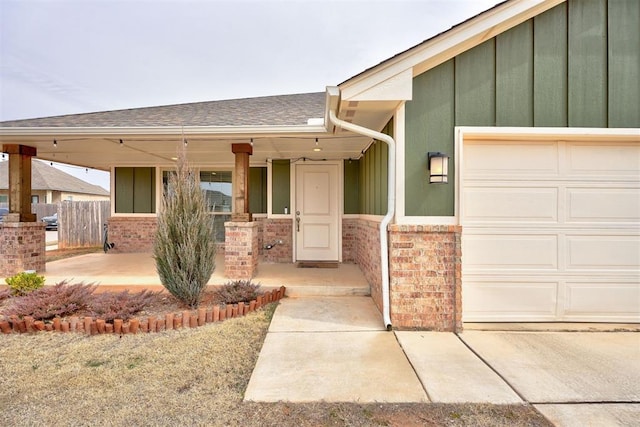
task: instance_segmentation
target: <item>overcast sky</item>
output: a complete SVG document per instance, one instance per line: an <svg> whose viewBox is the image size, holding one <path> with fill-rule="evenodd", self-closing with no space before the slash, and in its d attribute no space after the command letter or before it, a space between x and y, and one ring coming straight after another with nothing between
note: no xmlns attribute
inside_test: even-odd
<svg viewBox="0 0 640 427"><path fill-rule="evenodd" d="M323 91L327 85L336 85L390 57L495 5L500 0L328 1L237 1L200 1L30 0L0 0L0 121L76 113L213 100ZM82 169L79 177L108 187L108 181L97 182Z"/></svg>

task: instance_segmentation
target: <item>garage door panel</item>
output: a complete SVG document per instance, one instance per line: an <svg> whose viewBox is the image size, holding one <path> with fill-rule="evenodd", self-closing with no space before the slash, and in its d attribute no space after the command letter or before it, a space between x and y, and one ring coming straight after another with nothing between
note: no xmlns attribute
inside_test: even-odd
<svg viewBox="0 0 640 427"><path fill-rule="evenodd" d="M503 271L517 269L557 270L558 266L558 240L556 235L527 235L523 234L505 235L487 234L466 235L463 239L463 251L465 259L465 268L469 271Z"/></svg>
<svg viewBox="0 0 640 427"><path fill-rule="evenodd" d="M564 317L568 320L597 321L603 319L630 322L640 322L640 283L613 283L575 282L564 285L565 292L564 301Z"/></svg>
<svg viewBox="0 0 640 427"><path fill-rule="evenodd" d="M465 139L462 157L462 175L460 179L460 219L462 227L462 285L463 321L553 321L640 322L640 141L575 140L537 141L492 141L486 138L479 140Z"/></svg>
<svg viewBox="0 0 640 427"><path fill-rule="evenodd" d="M558 174L559 167L558 162L558 146L553 142L510 142L498 144L494 142L473 142L465 145L464 169L468 178L489 178L499 176L553 176Z"/></svg>
<svg viewBox="0 0 640 427"><path fill-rule="evenodd" d="M640 263L640 236L602 235L595 235L589 236L579 235L566 235L567 259L567 270L574 270L596 269L601 270L623 270L638 271L638 266Z"/></svg>
<svg viewBox="0 0 640 427"><path fill-rule="evenodd" d="M468 224L476 222L534 222L553 223L558 221L558 188L528 188L524 187L492 188L467 187L464 192L464 221Z"/></svg>
<svg viewBox="0 0 640 427"><path fill-rule="evenodd" d="M567 196L566 207L566 223L579 222L640 222L640 188L567 188L566 192Z"/></svg>
<svg viewBox="0 0 640 427"><path fill-rule="evenodd" d="M489 282L475 281L471 278L463 293L463 321L508 321L549 320L556 320L558 282L515 281Z"/></svg>
<svg viewBox="0 0 640 427"><path fill-rule="evenodd" d="M638 172L640 169L640 153L637 146L633 144L597 143L587 143L573 142L567 144L567 159L566 176L586 176L628 177L638 179Z"/></svg>

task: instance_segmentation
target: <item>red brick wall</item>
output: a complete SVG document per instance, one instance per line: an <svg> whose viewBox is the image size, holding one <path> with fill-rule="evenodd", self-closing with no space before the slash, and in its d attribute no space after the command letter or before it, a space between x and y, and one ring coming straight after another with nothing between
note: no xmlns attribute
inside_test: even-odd
<svg viewBox="0 0 640 427"><path fill-rule="evenodd" d="M262 250L263 261L275 263L291 263L293 255L292 238L292 231L293 219L263 219L262 246L272 244L280 239L284 243L275 245L271 250Z"/></svg>
<svg viewBox="0 0 640 427"><path fill-rule="evenodd" d="M422 329L440 331L458 331L462 329L461 314L461 247L460 243L461 227L441 225L391 225L390 230L390 298L392 326L396 329Z"/></svg>
<svg viewBox="0 0 640 427"><path fill-rule="evenodd" d="M45 272L46 260L46 237L43 223L39 222L18 222L14 223L5 223L0 225L0 276L4 276L8 277L26 270L34 270L40 273Z"/></svg>
<svg viewBox="0 0 640 427"><path fill-rule="evenodd" d="M375 221L364 219L354 220L355 224L354 232L355 238L354 246L355 262L360 268L369 284L372 298L380 311L382 311L382 296L381 292L382 286L381 280L380 245L380 234L379 229L380 225L380 221Z"/></svg>
<svg viewBox="0 0 640 427"><path fill-rule="evenodd" d="M108 223L109 241L115 244L113 251L118 253L127 252L152 252L157 226L157 217L110 217Z"/></svg>
<svg viewBox="0 0 640 427"><path fill-rule="evenodd" d="M342 261L345 263L356 263L356 253L358 240L357 229L359 219L343 218L342 221Z"/></svg>
<svg viewBox="0 0 640 427"><path fill-rule="evenodd" d="M257 271L259 254L258 235L259 224L255 222L227 222L225 225L225 276L233 280L247 280L252 278Z"/></svg>

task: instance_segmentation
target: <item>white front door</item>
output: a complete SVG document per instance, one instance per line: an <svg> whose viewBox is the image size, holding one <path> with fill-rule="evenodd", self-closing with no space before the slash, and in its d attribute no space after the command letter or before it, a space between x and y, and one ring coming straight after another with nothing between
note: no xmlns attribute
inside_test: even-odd
<svg viewBox="0 0 640 427"><path fill-rule="evenodd" d="M294 231L296 239L296 261L339 261L339 214L340 210L339 173L339 164L326 162L320 163L308 163L296 165L296 202L294 214Z"/></svg>

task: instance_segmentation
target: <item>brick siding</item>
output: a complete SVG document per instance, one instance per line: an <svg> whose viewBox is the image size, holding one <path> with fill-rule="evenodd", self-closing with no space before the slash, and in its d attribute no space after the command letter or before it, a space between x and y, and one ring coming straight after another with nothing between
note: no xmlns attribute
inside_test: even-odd
<svg viewBox="0 0 640 427"><path fill-rule="evenodd" d="M382 311L382 290L380 254L380 234L379 229L380 225L380 221L376 220L360 219L352 220L348 220L353 223L351 228L354 235L353 250L355 263L359 266L370 286L371 297L380 311Z"/></svg>
<svg viewBox="0 0 640 427"><path fill-rule="evenodd" d="M4 276L8 277L26 270L34 270L40 273L45 272L46 264L46 236L43 223L39 222L18 222L14 223L5 223L0 225L0 276Z"/></svg>
<svg viewBox="0 0 640 427"><path fill-rule="evenodd" d="M291 263L293 258L293 250L292 233L293 219L263 219L262 245L267 245L282 240L283 244L278 244L274 246L269 250L264 249L262 252L263 261L274 263Z"/></svg>
<svg viewBox="0 0 640 427"><path fill-rule="evenodd" d="M391 316L393 327L399 329L422 329L440 331L458 331L462 330L461 311L461 246L460 242L461 226L432 225L391 225L390 230L390 294Z"/></svg>
<svg viewBox="0 0 640 427"><path fill-rule="evenodd" d="M117 253L146 252L152 252L157 228L157 217L109 217L108 224L109 241L115 244L113 251Z"/></svg>

